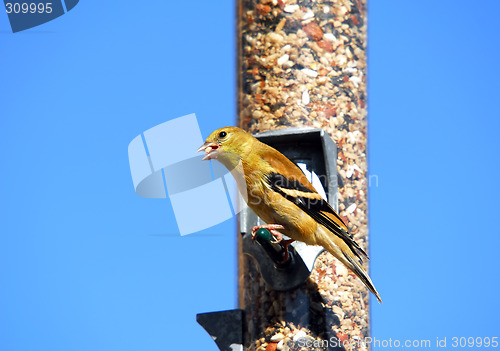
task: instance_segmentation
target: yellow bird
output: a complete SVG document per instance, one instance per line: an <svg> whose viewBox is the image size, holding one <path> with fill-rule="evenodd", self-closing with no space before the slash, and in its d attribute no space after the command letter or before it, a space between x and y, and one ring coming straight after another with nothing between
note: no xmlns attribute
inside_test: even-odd
<svg viewBox="0 0 500 351"><path fill-rule="evenodd" d="M320 196L299 167L275 149L261 142L247 132L237 127L224 127L213 132L198 150L206 153L204 160L214 159L222 163L235 177L237 184L249 207L267 224L253 228L252 235L260 228L267 228L280 243L284 234L293 240L281 242L285 247L295 240L311 245L319 245L323 247L353 272L377 298L380 303L382 301L370 278L362 266L362 256L368 258L367 254L353 239L342 219L324 199Z"/></svg>

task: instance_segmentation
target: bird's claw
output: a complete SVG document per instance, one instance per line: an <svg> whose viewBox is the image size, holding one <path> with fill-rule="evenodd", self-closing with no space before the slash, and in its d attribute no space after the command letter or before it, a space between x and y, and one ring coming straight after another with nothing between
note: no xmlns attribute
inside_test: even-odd
<svg viewBox="0 0 500 351"><path fill-rule="evenodd" d="M269 224L265 225L255 226L252 229L251 233L252 237L252 244L255 240L256 232L260 229L268 229L275 239L272 243L280 243L283 239L283 235L279 232L276 230L281 230L285 229L282 225L276 224Z"/></svg>
<svg viewBox="0 0 500 351"><path fill-rule="evenodd" d="M279 232L273 229L269 231L271 232L271 233L275 239L276 240L270 241L273 243L280 243L283 239L283 235Z"/></svg>

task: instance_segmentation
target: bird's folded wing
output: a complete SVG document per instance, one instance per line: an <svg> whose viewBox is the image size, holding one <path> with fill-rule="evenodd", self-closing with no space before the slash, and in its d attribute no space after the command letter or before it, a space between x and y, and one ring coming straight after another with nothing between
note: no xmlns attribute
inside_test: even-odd
<svg viewBox="0 0 500 351"><path fill-rule="evenodd" d="M271 189L277 192L300 208L315 220L344 241L351 249L354 254L361 260L360 253L368 259L366 252L354 241L345 224L338 214L336 213L326 200L321 197L299 167L278 151L264 144L258 145L258 154L261 160L266 166L265 174L267 175L267 182Z"/></svg>
<svg viewBox="0 0 500 351"><path fill-rule="evenodd" d="M366 253L353 239L349 232L347 227L338 214L333 209L326 200L321 197L315 190L311 190L309 184L303 182L308 182L307 178L303 177L287 177L282 174L276 173L270 173L267 177L268 183L273 190L280 194L288 200L292 202L323 226L343 240L351 249L356 256L361 260L359 253L368 258Z"/></svg>

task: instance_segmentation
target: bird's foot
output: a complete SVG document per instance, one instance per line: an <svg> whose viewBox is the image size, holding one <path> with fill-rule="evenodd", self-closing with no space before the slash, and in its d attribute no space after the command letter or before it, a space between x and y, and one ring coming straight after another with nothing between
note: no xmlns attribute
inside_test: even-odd
<svg viewBox="0 0 500 351"><path fill-rule="evenodd" d="M260 229L268 229L275 239L276 240L272 242L274 243L278 243L282 241L283 239L283 235L277 230L281 230L285 229L282 225L276 224L268 224L264 225L256 226L253 227L251 232L252 238L252 243L255 239L255 236L256 232Z"/></svg>
<svg viewBox="0 0 500 351"><path fill-rule="evenodd" d="M279 243L283 248L284 252L283 259L279 264L283 264L288 261L289 257L289 253L288 246L295 241L292 239L283 240L283 234L278 231L285 229L282 225L276 224L265 224L267 225L254 226L251 231L252 237L252 242L254 241L256 236L256 232L260 229L267 229L273 235L274 239L271 243Z"/></svg>

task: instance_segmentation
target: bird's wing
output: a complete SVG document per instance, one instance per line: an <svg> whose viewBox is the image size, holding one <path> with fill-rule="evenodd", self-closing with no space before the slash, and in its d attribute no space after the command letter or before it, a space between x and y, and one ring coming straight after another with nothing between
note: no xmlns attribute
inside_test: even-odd
<svg viewBox="0 0 500 351"><path fill-rule="evenodd" d="M275 191L293 203L319 223L343 240L351 249L356 256L361 260L359 253L368 258L366 253L353 239L347 227L343 221L326 200L319 195L303 173L297 166L280 153L276 154L270 152L261 156L271 167L272 171L267 173L267 182L271 189Z"/></svg>

